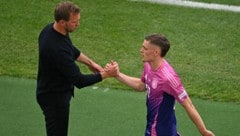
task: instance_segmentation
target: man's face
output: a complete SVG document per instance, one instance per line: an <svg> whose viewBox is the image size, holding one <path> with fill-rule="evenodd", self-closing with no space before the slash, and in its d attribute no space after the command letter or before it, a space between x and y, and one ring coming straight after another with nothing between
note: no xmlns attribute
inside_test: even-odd
<svg viewBox="0 0 240 136"><path fill-rule="evenodd" d="M78 27L80 23L79 24L80 18L80 14L71 14L69 20L65 22L65 28L66 32L73 32L76 28L77 30L77 26Z"/></svg>
<svg viewBox="0 0 240 136"><path fill-rule="evenodd" d="M160 48L156 47L158 46L153 45L148 41L144 40L143 44L140 50L140 52L142 56L142 61L145 62L150 62L154 60L157 56L160 56Z"/></svg>

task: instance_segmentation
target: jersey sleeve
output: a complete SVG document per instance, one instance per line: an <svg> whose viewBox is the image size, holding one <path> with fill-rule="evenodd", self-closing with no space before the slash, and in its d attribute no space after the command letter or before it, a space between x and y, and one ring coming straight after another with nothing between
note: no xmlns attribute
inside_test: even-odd
<svg viewBox="0 0 240 136"><path fill-rule="evenodd" d="M141 79L142 82L145 83L145 77L144 79L145 75L144 72L142 72Z"/></svg>
<svg viewBox="0 0 240 136"><path fill-rule="evenodd" d="M171 75L170 73L168 77L167 76L167 81L166 88L168 88L166 92L174 96L176 100L180 103L182 103L188 96L187 91L186 93L185 89L182 84L178 76L179 75L173 74Z"/></svg>
<svg viewBox="0 0 240 136"><path fill-rule="evenodd" d="M149 69L149 65L146 63L144 63L144 69L141 76L141 80L144 84L145 82L145 78L146 74Z"/></svg>

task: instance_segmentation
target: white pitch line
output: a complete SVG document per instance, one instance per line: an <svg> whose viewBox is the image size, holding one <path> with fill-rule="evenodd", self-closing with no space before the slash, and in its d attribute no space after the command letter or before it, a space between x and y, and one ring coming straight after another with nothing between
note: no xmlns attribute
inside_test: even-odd
<svg viewBox="0 0 240 136"><path fill-rule="evenodd" d="M217 10L222 10L236 12L240 12L240 6L226 5L221 4L209 3L196 2L185 0L129 0L132 1L143 1L155 3L160 3L165 4L176 5L190 7L199 8L203 8Z"/></svg>

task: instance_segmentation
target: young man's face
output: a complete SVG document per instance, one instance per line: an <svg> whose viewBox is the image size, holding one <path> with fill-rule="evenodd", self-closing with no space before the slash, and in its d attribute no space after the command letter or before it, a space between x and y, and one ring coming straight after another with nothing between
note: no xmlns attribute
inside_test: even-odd
<svg viewBox="0 0 240 136"><path fill-rule="evenodd" d="M156 59L157 56L160 56L160 48L155 45L152 45L149 41L145 40L144 40L143 44L140 50L140 52L142 56L142 61L145 62L150 62Z"/></svg>
<svg viewBox="0 0 240 136"><path fill-rule="evenodd" d="M66 20L65 29L67 32L73 32L76 28L77 30L77 28L79 25L80 18L80 14L71 14L69 19L67 22Z"/></svg>

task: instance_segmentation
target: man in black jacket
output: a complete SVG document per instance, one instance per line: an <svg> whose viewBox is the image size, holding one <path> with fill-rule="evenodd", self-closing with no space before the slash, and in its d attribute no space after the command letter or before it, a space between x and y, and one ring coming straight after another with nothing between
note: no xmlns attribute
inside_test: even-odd
<svg viewBox="0 0 240 136"><path fill-rule="evenodd" d="M70 2L62 2L57 5L54 14L55 22L47 25L41 32L39 36L39 60L37 82L37 100L42 110L45 117L46 129L48 136L67 136L69 113L69 107L71 98L74 93L74 86L80 88L91 85L98 82L102 81L102 79L116 75L117 67L113 66L110 68L106 68L104 69L82 53L73 45L71 40L69 36L69 32L73 32L79 26L80 14L80 8L76 5ZM94 74L82 74L79 68L74 61L80 62L88 66L90 70L94 72Z"/></svg>

